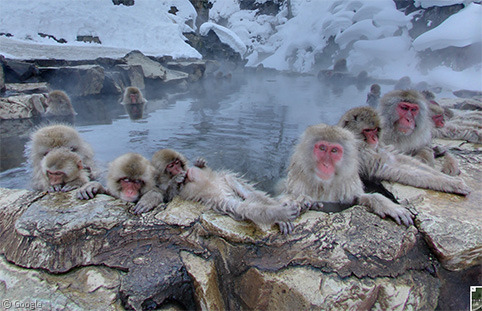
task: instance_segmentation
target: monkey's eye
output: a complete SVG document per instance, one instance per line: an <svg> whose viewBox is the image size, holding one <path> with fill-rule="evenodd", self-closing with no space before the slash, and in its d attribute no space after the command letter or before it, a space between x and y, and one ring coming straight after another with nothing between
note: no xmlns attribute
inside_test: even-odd
<svg viewBox="0 0 482 311"><path fill-rule="evenodd" d="M401 108L403 110L408 111L409 110L408 106L406 106L402 105Z"/></svg>
<svg viewBox="0 0 482 311"><path fill-rule="evenodd" d="M326 151L326 146L324 145L320 145L319 148L319 150L324 151Z"/></svg>
<svg viewBox="0 0 482 311"><path fill-rule="evenodd" d="M331 152L334 153L338 153L339 149L338 151L338 148L334 147L336 148L332 148Z"/></svg>
<svg viewBox="0 0 482 311"><path fill-rule="evenodd" d="M76 147L72 147L70 148L72 152L77 152L78 149Z"/></svg>

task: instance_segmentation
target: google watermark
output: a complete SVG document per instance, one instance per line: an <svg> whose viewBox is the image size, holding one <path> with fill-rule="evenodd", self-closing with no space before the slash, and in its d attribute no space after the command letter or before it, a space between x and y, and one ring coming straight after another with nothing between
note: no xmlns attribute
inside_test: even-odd
<svg viewBox="0 0 482 311"><path fill-rule="evenodd" d="M4 299L6 300L2 300L1 305L4 310L13 310L17 309L26 310L38 310L42 308L42 303L37 301L24 301L14 300Z"/></svg>

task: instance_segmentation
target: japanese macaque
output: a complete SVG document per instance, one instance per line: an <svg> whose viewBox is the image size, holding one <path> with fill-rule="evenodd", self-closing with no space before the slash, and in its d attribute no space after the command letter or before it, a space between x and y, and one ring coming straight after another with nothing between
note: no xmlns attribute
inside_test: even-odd
<svg viewBox="0 0 482 311"><path fill-rule="evenodd" d="M337 60L334 65L333 70L333 71L338 72L346 72L348 71L347 66L347 62L345 58L340 58L342 59Z"/></svg>
<svg viewBox="0 0 482 311"><path fill-rule="evenodd" d="M393 146L398 151L418 158L425 163L433 167L435 164L433 151L431 147L433 125L430 119L426 100L419 91L411 90L397 90L387 93L382 97L378 108L382 122L382 129L381 140L384 144ZM447 153L443 165L442 171L450 175L459 175L460 171L457 163L453 157Z"/></svg>
<svg viewBox="0 0 482 311"><path fill-rule="evenodd" d="M78 154L64 147L57 148L48 153L41 161L41 169L43 174L39 184L43 186L41 190L51 192L66 192L77 188L89 182L88 172L86 172L83 168L82 160Z"/></svg>
<svg viewBox="0 0 482 311"><path fill-rule="evenodd" d="M79 156L83 165L83 169L87 172L89 177L91 180L97 178L95 164L93 159L94 155L93 151L89 144L85 142L74 128L64 125L51 125L40 128L31 135L31 139L32 143L29 152L29 161L33 169L32 186L35 190L44 190L44 184L43 179L44 172L42 171L41 162L43 158L53 150L60 148L66 148Z"/></svg>
<svg viewBox="0 0 482 311"><path fill-rule="evenodd" d="M154 169L149 161L141 155L136 153L127 153L117 158L110 163L107 178L107 189L102 186L99 182L92 182L88 183L79 189L77 196L80 199L91 199L97 194L107 194L128 202L136 202L146 193L154 188Z"/></svg>
<svg viewBox="0 0 482 311"><path fill-rule="evenodd" d="M292 232L293 228L291 221L297 217L299 213L297 206L283 205L271 197L265 192L255 189L253 185L241 178L235 173L227 171L214 171L204 165L203 169L195 166L188 168L183 186L179 194L181 198L202 203L214 210L218 212L229 216L236 220L250 220L262 229L270 228L273 224L278 224L282 234L288 234Z"/></svg>
<svg viewBox="0 0 482 311"><path fill-rule="evenodd" d="M179 194L181 188L184 184L188 162L186 158L180 153L171 149L161 149L154 154L151 160L151 163L155 170L155 174L154 178L156 187L144 195L137 204L133 211L137 214L143 213L151 210L161 203L169 203L175 196ZM203 167L205 162L203 160L199 160L194 164Z"/></svg>
<svg viewBox="0 0 482 311"><path fill-rule="evenodd" d="M359 176L359 170L357 141L351 132L338 126L330 126L323 124L308 127L301 137L299 144L296 146L289 165L287 177L284 181L280 198L285 205L295 206L301 210L310 209L323 209L325 205L335 203L352 205L357 204L364 206L370 211L384 218L390 215L398 224L413 225L411 213L405 208L394 203L379 193L370 194L364 193L362 183Z"/></svg>
<svg viewBox="0 0 482 311"><path fill-rule="evenodd" d="M125 108L131 119L138 119L142 118L145 104L147 101L143 97L141 91L136 87L127 87L124 92L123 99L121 103Z"/></svg>
<svg viewBox="0 0 482 311"><path fill-rule="evenodd" d="M54 117L60 117L73 116L77 114L72 106L71 101L68 95L63 91L59 90L55 90L48 93L47 106L48 104L45 114L45 116L49 117L53 116Z"/></svg>
<svg viewBox="0 0 482 311"><path fill-rule="evenodd" d="M381 93L381 88L379 84L372 84L370 88L370 92L367 95L366 103L371 107L376 108L379 104L380 97Z"/></svg>
<svg viewBox="0 0 482 311"><path fill-rule="evenodd" d="M446 175L419 161L409 156L393 152L387 148L379 144L378 137L380 133L380 120L377 111L369 107L360 107L351 109L344 114L341 118L338 125L351 131L361 142L358 147L360 156L360 163L359 172L362 179L373 180L383 180L400 183L411 186L458 194L465 195L469 194L470 190L463 181L462 179Z"/></svg>
<svg viewBox="0 0 482 311"><path fill-rule="evenodd" d="M400 78L394 86L394 90L407 90L412 88L412 83L410 77L406 76L405 76L401 78Z"/></svg>
<svg viewBox="0 0 482 311"><path fill-rule="evenodd" d="M461 140L465 140L472 143L482 143L482 132L480 129L480 122L464 121L456 118L450 119L446 122L445 118L446 116L446 110L433 100L435 96L426 91L422 93L429 102L429 106L431 118L434 124L434 128L432 130L432 136L435 138L441 138ZM452 118L454 115L452 111Z"/></svg>

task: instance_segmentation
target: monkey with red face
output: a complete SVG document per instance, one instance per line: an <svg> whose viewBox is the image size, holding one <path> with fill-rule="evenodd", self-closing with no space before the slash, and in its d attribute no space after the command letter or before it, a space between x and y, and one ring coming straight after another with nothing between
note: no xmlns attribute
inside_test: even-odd
<svg viewBox="0 0 482 311"><path fill-rule="evenodd" d="M91 199L97 194L107 194L128 202L136 202L146 193L154 188L154 169L148 160L141 155L136 153L127 153L117 158L109 164L107 180L107 189L102 186L99 182L89 182L78 190L77 197L80 199Z"/></svg>
<svg viewBox="0 0 482 311"><path fill-rule="evenodd" d="M358 146L360 157L360 165L359 172L363 180L384 180L398 182L406 185L465 195L467 195L470 191L469 187L464 183L462 179L445 175L420 161L412 157L395 152L390 150L377 141L380 133L380 122L378 114L375 110L369 107L359 107L351 109L344 114L339 121L338 125L351 131L360 142Z"/></svg>
<svg viewBox="0 0 482 311"><path fill-rule="evenodd" d="M356 204L366 206L368 210L382 217L391 216L398 224L403 223L407 225L413 224L410 212L404 208L392 202L380 194L365 194L362 185L359 175L359 171L357 142L353 134L346 130L337 126L330 126L323 124L308 127L302 136L291 158L287 177L283 184L280 199L285 205L296 206L302 211L308 209L318 209L333 203L350 206Z"/></svg>
<svg viewBox="0 0 482 311"><path fill-rule="evenodd" d="M124 94L123 99L121 103L125 108L127 113L129 114L130 118L134 120L142 118L146 102L147 102L142 95L141 91L136 87L126 87Z"/></svg>

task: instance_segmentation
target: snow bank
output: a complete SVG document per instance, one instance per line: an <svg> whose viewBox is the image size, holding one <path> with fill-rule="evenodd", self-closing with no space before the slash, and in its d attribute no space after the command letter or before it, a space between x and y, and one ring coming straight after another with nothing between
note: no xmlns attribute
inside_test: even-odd
<svg viewBox="0 0 482 311"><path fill-rule="evenodd" d="M465 8L461 10L457 13L447 18L445 21L435 28L422 34L413 41L413 46L418 52L426 49L437 50L451 46L462 47L482 42L482 5L478 4L472 3Z"/></svg>
<svg viewBox="0 0 482 311"><path fill-rule="evenodd" d="M176 58L181 57L192 57L201 58L200 54L186 43L182 32L192 30L185 24L185 20L195 20L196 14L194 9L188 0L176 0L177 15L168 14L171 1L162 1L156 2L145 0L136 0L134 6L115 5L110 1L105 0L101 1L89 0L80 1L60 0L53 1L47 0L1 0L0 32L11 33L17 39L30 40L47 44L58 44L53 39L41 38L37 33L42 33L54 36L57 40L63 39L73 45L85 45L85 43L76 42L77 36L95 36L99 38L103 46L109 47L126 48L132 50L139 50L146 54L158 56L170 55Z"/></svg>
<svg viewBox="0 0 482 311"><path fill-rule="evenodd" d="M207 35L210 30L214 31L220 40L222 42L228 45L237 52L243 57L246 52L247 48L241 39L232 31L225 27L209 22L200 25L200 35L204 36Z"/></svg>

